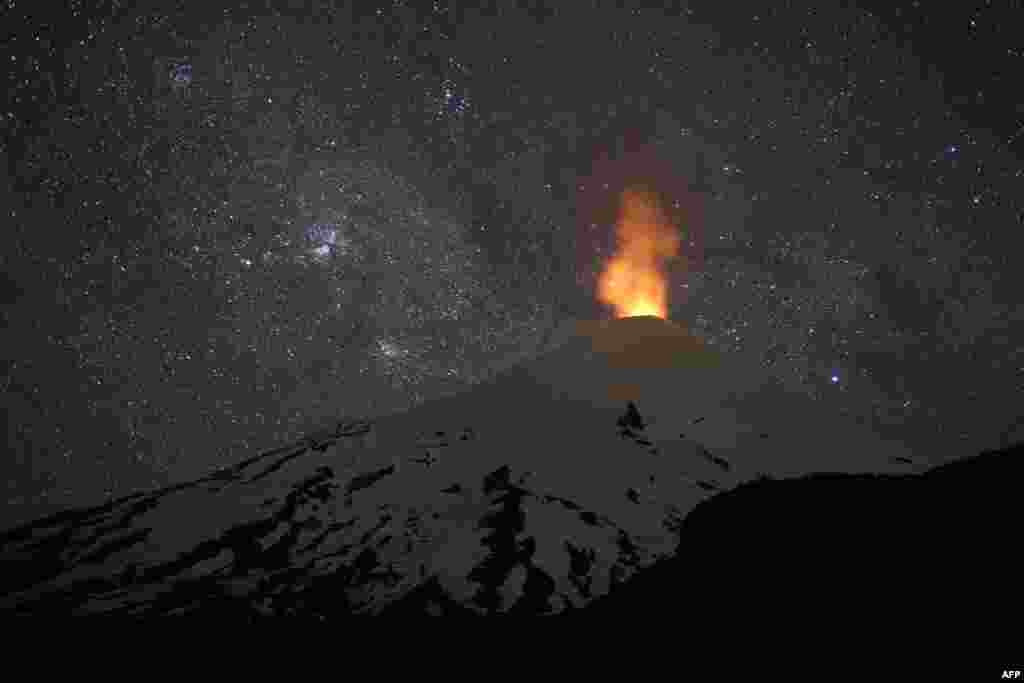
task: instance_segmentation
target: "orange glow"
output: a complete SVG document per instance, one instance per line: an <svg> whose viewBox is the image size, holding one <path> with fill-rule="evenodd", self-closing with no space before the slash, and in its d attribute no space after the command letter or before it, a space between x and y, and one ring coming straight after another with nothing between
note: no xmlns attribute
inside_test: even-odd
<svg viewBox="0 0 1024 683"><path fill-rule="evenodd" d="M616 227L617 239L617 250L599 277L597 292L598 300L613 307L617 318L636 316L654 316L664 319L668 317L668 280L664 268L665 263L678 255L680 240L678 232L659 207L655 197L647 193L627 189L623 195Z"/></svg>

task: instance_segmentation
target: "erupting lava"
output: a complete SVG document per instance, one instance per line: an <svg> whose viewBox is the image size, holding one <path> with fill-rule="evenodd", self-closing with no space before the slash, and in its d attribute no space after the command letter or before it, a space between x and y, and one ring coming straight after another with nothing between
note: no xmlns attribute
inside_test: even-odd
<svg viewBox="0 0 1024 683"><path fill-rule="evenodd" d="M664 270L664 264L678 255L680 239L677 229L659 208L656 198L648 193L627 189L623 195L616 227L617 249L599 277L597 294L600 301L613 307L617 318L637 316L654 316L664 319L668 317L668 279Z"/></svg>

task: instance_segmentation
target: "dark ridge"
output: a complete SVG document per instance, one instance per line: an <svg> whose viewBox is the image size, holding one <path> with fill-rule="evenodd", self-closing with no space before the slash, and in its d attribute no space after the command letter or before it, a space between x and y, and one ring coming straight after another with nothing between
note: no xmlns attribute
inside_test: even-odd
<svg viewBox="0 0 1024 683"><path fill-rule="evenodd" d="M1019 549L1020 486L1024 457L1024 443L944 465L920 475L814 475L786 481L761 478L701 502L681 523L679 553L647 569L586 608L585 612L619 618L693 614L766 616L772 614L830 619L857 614L876 619L887 614L896 620L931 613L974 614L983 621L992 609L1018 614L1024 602L1014 548Z"/></svg>

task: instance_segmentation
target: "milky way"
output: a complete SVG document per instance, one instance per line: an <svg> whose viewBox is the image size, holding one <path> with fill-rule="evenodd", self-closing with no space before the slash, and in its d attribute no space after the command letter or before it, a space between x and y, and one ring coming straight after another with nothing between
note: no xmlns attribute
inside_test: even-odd
<svg viewBox="0 0 1024 683"><path fill-rule="evenodd" d="M341 414L385 414L465 386L535 349L558 320L597 314L580 265L607 257L611 220L580 230L577 187L589 178L598 154L634 134L681 177L703 206L701 245L682 244L691 266L674 279L670 314L724 351L755 355L764 369L787 385L946 458L1006 438L1017 419L1022 379L1019 269L1009 263L1019 229L1019 162L1009 151L1018 127L999 137L957 117L939 79L873 16L854 9L807 11L790 8L699 21L694 13L600 7L544 11L454 12L435 3L425 15L398 7L342 16L320 5L302 15L201 14L85 17L78 7L58 37L46 19L22 17L6 89L4 151L15 163L6 185L10 244L3 295L8 333L4 399L15 456L6 460L10 515L20 518L202 473L304 433ZM618 188L597 188L613 206Z"/></svg>
<svg viewBox="0 0 1024 683"><path fill-rule="evenodd" d="M260 275L237 279L235 337L241 351L253 350L270 367L295 367L308 380L297 386L284 405L309 420L309 406L326 400L329 412L376 413L405 408L444 388L450 389L483 371L468 354L492 326L508 326L507 313L483 283L479 250L466 243L462 230L451 217L433 209L411 186L372 160L349 161L340 156L314 162L295 180L296 215L285 224L260 259ZM281 297L288 297L286 310L276 318L266 315L279 307Z"/></svg>

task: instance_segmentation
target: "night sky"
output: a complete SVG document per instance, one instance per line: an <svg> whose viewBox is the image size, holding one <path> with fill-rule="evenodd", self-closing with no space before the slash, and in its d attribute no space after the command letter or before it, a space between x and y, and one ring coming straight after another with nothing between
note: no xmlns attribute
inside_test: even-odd
<svg viewBox="0 0 1024 683"><path fill-rule="evenodd" d="M42 4L11 0L0 7L5 74L2 122L4 248L0 252L3 409L7 418L2 525L203 474L345 417L388 414L472 384L515 358L535 352L559 320L607 315L593 303L593 266L611 252L616 197L631 183L659 192L684 232L684 258L672 271L672 315L724 351L759 353L767 373L878 430L897 435L935 463L1020 439L1024 360L1022 277L1016 263L1022 217L1024 103L1014 80L1024 64L1013 3L861 3L695 3L659 10L565 3L514 10L512 3L356 3L358 11L328 9L327 3L145 3L71 2L58 18Z"/></svg>

